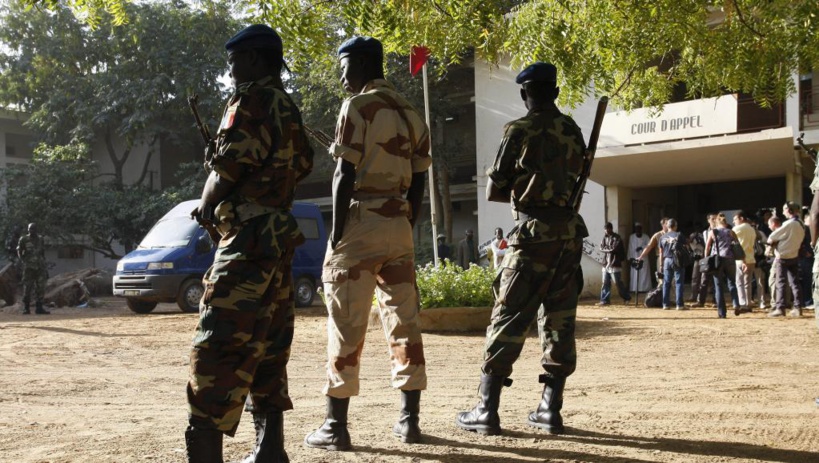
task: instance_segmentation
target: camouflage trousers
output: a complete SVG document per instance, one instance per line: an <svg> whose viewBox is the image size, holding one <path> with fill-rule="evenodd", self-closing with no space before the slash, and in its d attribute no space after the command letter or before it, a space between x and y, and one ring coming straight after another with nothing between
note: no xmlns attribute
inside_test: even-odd
<svg viewBox="0 0 819 463"><path fill-rule="evenodd" d="M351 205L342 238L334 250L328 247L322 277L328 313L328 349L327 382L323 392L331 397L344 398L359 394L360 359L375 291L382 325L389 347L391 366L391 383L394 388L406 390L422 390L426 388L425 361L418 313L419 301L415 277L413 240L411 227L406 217L387 218L367 210L355 201Z"/></svg>
<svg viewBox="0 0 819 463"><path fill-rule="evenodd" d="M200 429L217 429L233 437L238 425L247 395L255 410L262 412L291 410L293 406L288 391L286 366L289 359L294 327L294 298L291 268L295 244L289 246L277 232L283 227L276 215L266 215L251 220L239 227L232 228L221 240L213 264L203 279L205 290L200 306L200 317L193 343L191 355L190 378L187 390L190 425Z"/></svg>
<svg viewBox="0 0 819 463"><path fill-rule="evenodd" d="M537 315L540 342L543 352L541 363L546 373L558 377L567 377L574 372L576 364L575 324L578 297L576 274L578 270L582 253L582 239L570 240L513 246L508 249L503 262L503 268L493 284L495 303L487 333L482 371L487 375L506 377L511 376L513 364L520 355L529 327Z"/></svg>
<svg viewBox="0 0 819 463"><path fill-rule="evenodd" d="M44 297L47 283L47 271L41 267L33 267L25 266L24 268L22 281L24 288L24 294L23 298L24 304L30 304L32 301L31 297L33 293L35 303L36 302L42 302Z"/></svg>

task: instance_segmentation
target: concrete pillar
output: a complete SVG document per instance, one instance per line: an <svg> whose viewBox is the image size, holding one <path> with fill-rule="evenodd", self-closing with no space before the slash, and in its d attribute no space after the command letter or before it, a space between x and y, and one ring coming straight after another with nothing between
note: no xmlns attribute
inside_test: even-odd
<svg viewBox="0 0 819 463"><path fill-rule="evenodd" d="M633 198L632 189L620 186L605 186L606 208L606 221L611 222L615 231L626 239L630 235L633 221L632 211L633 209L632 204Z"/></svg>
<svg viewBox="0 0 819 463"><path fill-rule="evenodd" d="M786 201L793 201L801 205L803 199L802 196L802 187L803 183L801 157L801 152L798 150L794 150L793 155L793 166L792 170L786 173Z"/></svg>

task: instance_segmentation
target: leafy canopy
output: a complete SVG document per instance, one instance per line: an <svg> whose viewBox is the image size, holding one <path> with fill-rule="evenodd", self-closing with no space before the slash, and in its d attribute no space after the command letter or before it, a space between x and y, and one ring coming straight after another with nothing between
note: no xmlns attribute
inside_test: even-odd
<svg viewBox="0 0 819 463"><path fill-rule="evenodd" d="M590 94L614 96L614 103L627 109L639 106L660 105L668 101L674 89L683 83L690 96L714 96L728 91L750 93L764 105L779 101L795 91L792 74L819 66L819 2L812 0L609 0L451 0L444 2L420 0L238 0L234 2L253 18L266 22L281 32L292 68L296 70L311 62L332 63L335 48L347 35L366 34L381 38L387 51L407 55L412 45L427 45L443 63L458 62L463 51L474 48L477 57L496 64L508 56L516 69L539 59L558 65L562 104L577 104ZM102 9L113 12L120 23L127 20L120 5L127 0L68 0L75 10L91 18ZM25 0L31 4L45 4L53 7L60 0Z"/></svg>

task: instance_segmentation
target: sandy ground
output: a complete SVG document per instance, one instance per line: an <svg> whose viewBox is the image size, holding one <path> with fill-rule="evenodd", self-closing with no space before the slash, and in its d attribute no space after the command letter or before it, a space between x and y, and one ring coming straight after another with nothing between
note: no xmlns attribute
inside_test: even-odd
<svg viewBox="0 0 819 463"><path fill-rule="evenodd" d="M819 334L811 311L798 319L767 319L762 312L719 320L713 308L679 312L619 306L593 307L590 302L579 309L578 326L579 368L568 381L564 410L568 433L557 438L525 426L525 416L539 402L539 355L536 337L530 337L513 374L514 386L505 389L501 401L502 436L482 437L455 428L454 414L475 404L483 335L425 334L430 389L422 396L423 445L403 445L391 435L390 428L397 415L399 395L388 386L388 360L382 332L371 329L362 365L362 395L352 399L350 417L354 452L336 453L302 447L303 436L322 423L325 398L320 394L325 362L325 320L322 307L299 310L290 374L295 410L286 413L286 447L293 462L629 462L819 462L819 412L813 398L819 395ZM51 316L0 314L0 462L184 462L183 430L186 425L185 387L188 364L188 349L197 316L180 313L174 305L160 305L152 315L133 315L120 300L108 299L95 309L54 309ZM246 414L234 439L225 439L225 461L237 461L249 450L253 436L252 422Z"/></svg>

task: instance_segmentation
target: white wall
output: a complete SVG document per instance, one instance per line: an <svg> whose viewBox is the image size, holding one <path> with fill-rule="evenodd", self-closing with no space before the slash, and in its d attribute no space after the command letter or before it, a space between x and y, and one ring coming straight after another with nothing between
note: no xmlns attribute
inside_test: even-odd
<svg viewBox="0 0 819 463"><path fill-rule="evenodd" d="M123 181L126 185L135 183L139 178L142 172L145 158L148 152L148 146L144 143L136 143L131 152L123 168ZM94 160L98 162L100 173L107 174L114 174L114 167L104 141L101 135L92 148L92 156ZM157 142L147 170L156 172L153 179L153 185L154 189L161 189L161 181L160 143ZM119 138L115 138L113 143L117 156L121 157L125 147L124 140ZM101 181L108 181L114 178L110 175L101 176ZM146 174L146 179L144 184L148 185L150 174Z"/></svg>

